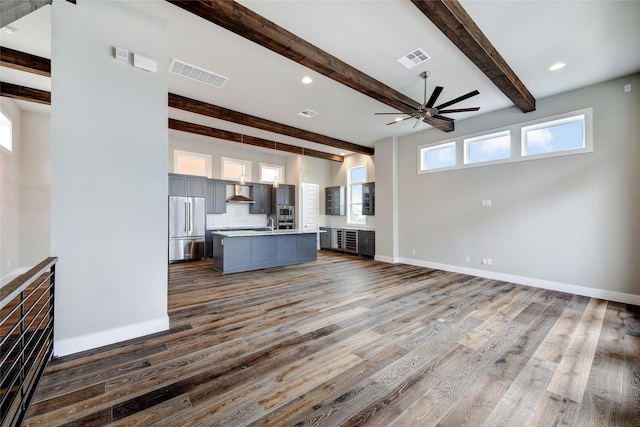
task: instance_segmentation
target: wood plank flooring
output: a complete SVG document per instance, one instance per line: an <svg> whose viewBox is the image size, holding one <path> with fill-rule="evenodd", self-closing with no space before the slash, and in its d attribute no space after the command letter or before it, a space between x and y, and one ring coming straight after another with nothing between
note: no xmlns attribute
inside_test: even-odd
<svg viewBox="0 0 640 427"><path fill-rule="evenodd" d="M412 266L389 264L321 251L317 262L225 276L212 270L211 261L177 264L169 266L169 310L172 327L169 331L54 360L46 370L25 426L343 426L640 426L640 307Z"/></svg>

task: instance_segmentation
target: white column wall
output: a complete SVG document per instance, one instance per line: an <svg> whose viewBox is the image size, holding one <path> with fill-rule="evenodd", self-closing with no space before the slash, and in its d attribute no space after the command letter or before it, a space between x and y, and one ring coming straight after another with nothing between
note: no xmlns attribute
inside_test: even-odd
<svg viewBox="0 0 640 427"><path fill-rule="evenodd" d="M52 12L52 153L51 159L52 197L52 221L51 254L58 257L54 355L64 355L167 329L167 164L168 160L167 107L168 30L166 23L117 1L78 1L77 5L63 1L55 1ZM115 45L157 60L157 72L147 72L114 59L112 51Z"/></svg>

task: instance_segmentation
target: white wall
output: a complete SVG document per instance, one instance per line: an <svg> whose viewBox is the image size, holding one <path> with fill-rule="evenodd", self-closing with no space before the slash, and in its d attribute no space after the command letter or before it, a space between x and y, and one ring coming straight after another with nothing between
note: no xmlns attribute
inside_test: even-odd
<svg viewBox="0 0 640 427"><path fill-rule="evenodd" d="M17 105L12 99L2 97L1 102L1 108L3 113L12 120L12 150L11 152L0 146L0 270L0 279L9 280L11 274L18 270L21 265L20 254L20 197L21 139L21 113Z"/></svg>
<svg viewBox="0 0 640 427"><path fill-rule="evenodd" d="M52 222L51 253L58 256L54 354L63 355L167 329L167 162L168 156L167 123L168 112L167 101L168 33L166 23L118 2L110 1L78 1L77 5L62 1L52 3L52 145L51 168L52 192ZM158 60L158 71L154 73L143 71L113 58L111 49L119 46Z"/></svg>
<svg viewBox="0 0 640 427"><path fill-rule="evenodd" d="M21 265L28 267L35 265L49 256L51 241L51 115L32 112L23 112L21 127L21 176L20 241L20 253Z"/></svg>
<svg viewBox="0 0 640 427"><path fill-rule="evenodd" d="M379 141L375 143L376 176L376 209L375 216L380 226L376 228L376 252L375 259L387 262L398 262L399 252L398 219L399 215L398 208L398 139L395 137Z"/></svg>
<svg viewBox="0 0 640 427"><path fill-rule="evenodd" d="M402 138L399 145L399 225L400 259L406 262L504 279L638 304L640 265L636 259L640 249L640 170L637 163L640 159L640 90L640 74L539 100L536 111L525 115L514 108L459 122L455 133L447 135L434 130ZM417 175L417 146L449 137L474 133L593 106L594 153L592 153ZM492 199L492 208L481 208L482 199ZM633 93L623 93L623 84L632 83ZM493 259L493 265L481 265L480 260L485 257Z"/></svg>

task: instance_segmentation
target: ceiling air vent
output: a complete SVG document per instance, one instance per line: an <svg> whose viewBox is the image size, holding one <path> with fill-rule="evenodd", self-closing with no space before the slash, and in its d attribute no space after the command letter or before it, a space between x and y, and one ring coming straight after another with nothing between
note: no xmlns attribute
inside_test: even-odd
<svg viewBox="0 0 640 427"><path fill-rule="evenodd" d="M223 76L174 58L173 58L169 65L170 72L189 78L193 80L213 86L217 88L220 88L230 79Z"/></svg>
<svg viewBox="0 0 640 427"><path fill-rule="evenodd" d="M430 56L420 48L417 48L396 60L408 69L410 69L430 59Z"/></svg>
<svg viewBox="0 0 640 427"><path fill-rule="evenodd" d="M307 109L304 110L298 113L298 115L307 118L311 118L317 115L318 113L314 111Z"/></svg>

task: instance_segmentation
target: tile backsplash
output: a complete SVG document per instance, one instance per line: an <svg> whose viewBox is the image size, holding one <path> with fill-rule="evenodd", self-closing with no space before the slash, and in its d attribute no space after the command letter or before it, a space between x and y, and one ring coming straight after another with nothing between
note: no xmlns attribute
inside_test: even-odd
<svg viewBox="0 0 640 427"><path fill-rule="evenodd" d="M267 215L263 214L249 214L249 204L227 203L225 214L209 214L206 219L207 225L207 229L211 229L235 227L264 227L267 223Z"/></svg>
<svg viewBox="0 0 640 427"><path fill-rule="evenodd" d="M250 204L236 203L226 203L226 214L208 214L206 220L206 229L230 228L253 227L264 227L267 223L267 215L263 214L249 214ZM235 189L233 185L227 185L227 198L232 195ZM240 193L248 197L248 187L243 187Z"/></svg>

